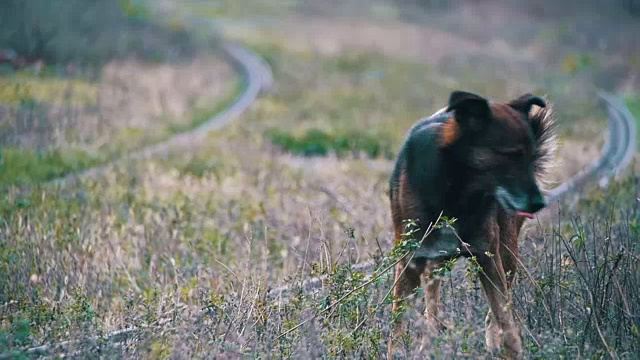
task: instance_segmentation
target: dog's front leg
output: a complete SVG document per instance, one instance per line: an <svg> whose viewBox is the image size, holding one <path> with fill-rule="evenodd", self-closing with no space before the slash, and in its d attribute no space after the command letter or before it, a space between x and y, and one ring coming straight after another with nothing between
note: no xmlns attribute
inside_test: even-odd
<svg viewBox="0 0 640 360"><path fill-rule="evenodd" d="M407 329L407 322L404 316L402 309L406 304L408 299L420 285L420 277L424 269L425 264L424 260L419 259L408 262L406 258L396 264L395 275L394 298L392 309L393 318L392 321L392 331L388 346L387 358L392 359L398 343L403 334Z"/></svg>
<svg viewBox="0 0 640 360"><path fill-rule="evenodd" d="M491 352L498 350L501 342L504 342L507 358L511 359L516 358L521 358L522 354L522 347L520 335L511 310L511 297L509 288L507 286L505 275L497 245L494 241L495 246L492 246L491 254L483 254L478 256L479 263L482 268L482 273L480 279L490 307L490 314L488 314L486 321L486 345Z"/></svg>
<svg viewBox="0 0 640 360"><path fill-rule="evenodd" d="M423 336L420 348L420 352L430 348L432 337L437 336L440 331L445 328L440 316L442 306L441 297L441 286L442 280L434 274L435 270L442 266L443 262L438 260L428 260L423 274L423 280L426 306L424 314L426 322L426 332Z"/></svg>
<svg viewBox="0 0 640 360"><path fill-rule="evenodd" d="M430 336L436 335L444 326L440 318L440 314L442 306L441 299L441 279L434 275L434 271L443 265L443 261L431 260L426 263L424 274L425 301L426 303L425 316L427 323L427 329Z"/></svg>

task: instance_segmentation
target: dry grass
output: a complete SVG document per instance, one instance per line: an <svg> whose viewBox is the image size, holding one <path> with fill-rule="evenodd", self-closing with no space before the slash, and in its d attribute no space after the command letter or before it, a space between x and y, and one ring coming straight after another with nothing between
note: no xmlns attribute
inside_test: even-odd
<svg viewBox="0 0 640 360"><path fill-rule="evenodd" d="M147 143L154 138L162 138L173 132L172 128L188 127L198 111L214 107L219 103L225 103L238 94L239 82L230 64L219 56L203 54L191 60L177 63L149 64L133 61L120 61L107 64L103 72L98 101L100 105L100 118L87 118L83 123L89 129L83 129L86 133L102 135L97 141L97 146L108 146L122 136L121 145ZM101 119L109 119L108 125L99 124Z"/></svg>
<svg viewBox="0 0 640 360"><path fill-rule="evenodd" d="M333 274L335 297L354 287L360 280L340 280L349 272L337 265L365 260L390 247L386 192L390 161L358 157L304 159L292 156L269 143L266 132L275 127L290 131L316 127L380 132L397 148L408 126L422 113L434 112L446 98L447 90L434 91L423 65L388 61L373 55L353 54L334 57L288 51L272 46L258 48L273 63L278 81L273 93L259 101L241 121L210 137L209 141L193 154L176 153L165 159L136 163L109 172L97 180L53 191L13 189L3 203L3 271L11 276L2 285L4 326L10 348L64 339L82 334L100 333L132 325L152 327L126 351L127 356L153 357L171 354L186 356L221 351L227 341L236 349L244 343L262 354L275 340L275 336L322 308L322 298L303 298L285 307L259 300L267 286L300 274L325 272ZM376 354L383 346L389 318L386 305L369 314L390 285L384 276L376 290L364 288L340 310L277 341L278 350L299 357L316 347L322 354ZM481 351L481 332L472 321L451 335L470 338L469 351ZM477 292L463 293L463 286L454 291L467 303L469 320L482 311ZM343 326L351 327L371 316L356 338L370 342L363 350L344 333ZM319 325L323 330L304 347L292 345ZM16 331L24 324L27 335L19 339ZM409 88L405 79L422 79ZM450 349L453 343L443 339L443 349ZM376 69L385 76L370 76ZM267 320L262 331L256 325Z"/></svg>
<svg viewBox="0 0 640 360"><path fill-rule="evenodd" d="M0 70L0 186L23 184L45 180L109 160L130 150L161 141L179 132L195 127L226 106L239 92L242 84L229 63L219 55L215 32L209 32L205 40L185 31L181 18L166 17L156 23L148 19L150 12L140 4L124 1L117 3L93 3L80 0L61 8L61 18L46 18L49 7L56 5L43 0L25 4L18 1L11 1L3 16L11 19L15 26L0 30L0 48L9 47L28 59L44 59L48 63L43 67L28 67L19 71L3 64ZM91 42L91 47L82 45Z"/></svg>
<svg viewBox="0 0 640 360"><path fill-rule="evenodd" d="M174 63L150 64L132 60L118 60L106 64L97 81L88 82L78 78L42 78L25 75L10 75L1 80L7 82L4 90L13 94L14 101L6 101L0 120L3 124L3 141L5 145L15 144L21 146L42 147L80 144L94 150L104 147L113 147L113 143L133 147L170 133L170 126L181 126L190 123L198 109L211 108L213 104L236 94L235 75L230 65L219 56L203 54L192 60ZM28 126L39 115L39 127ZM31 100L31 106L24 105ZM41 141L32 142L35 137Z"/></svg>
<svg viewBox="0 0 640 360"><path fill-rule="evenodd" d="M518 94L506 81L467 71L445 73L426 64L348 48L333 54L311 48L294 50L269 37L245 37L273 65L276 86L236 123L214 134L192 153L173 153L166 158L136 162L109 170L100 178L51 190L11 188L0 202L0 272L9 276L0 280L0 349L18 352L28 346L108 332L134 325L142 330L123 346L92 341L71 347L85 357L94 354L120 358L267 357L304 358L327 357L382 357L391 318L388 294L392 274L381 271L406 249L390 250L390 223L386 193L391 161L358 154L309 158L296 156L269 142L272 128L296 134L315 129L340 134L358 131L396 150L412 122L442 107L451 88L467 88L502 100ZM524 265L516 290L516 309L524 325L523 334L527 358L603 357L608 348L626 359L638 351L638 246L638 185L632 180L615 185L607 192L593 191L573 210L566 209L555 224L531 225L523 243ZM466 272L451 263L443 269L445 313L451 328L435 339L432 354L442 357L484 357L482 321L487 310L471 265ZM593 150L576 139L599 131L582 126L568 132L578 117L599 116L584 99L560 99L557 109L565 133L564 165L556 169L553 179L562 180L592 159ZM268 286L322 272L330 275L322 291L315 295L296 293L287 305L265 297ZM347 264L379 256L379 279L369 284ZM192 96L205 83L195 76L168 69L167 83L178 77L193 79ZM151 102L138 126L148 126L159 107ZM421 300L415 310L407 310L418 333L421 328ZM178 114L190 104L186 94L170 108ZM418 338L407 344L411 357L418 356ZM532 88L540 84L525 76L521 79ZM141 90L160 99L161 91ZM616 212L606 202L616 199ZM190 65L195 69L207 63Z"/></svg>
<svg viewBox="0 0 640 360"><path fill-rule="evenodd" d="M0 142L4 160L0 172L1 186L45 180L85 168L153 143L162 141L179 132L195 127L229 104L241 90L241 83L230 64L219 55L204 51L191 60L153 64L130 60L120 60L107 63L96 81L88 81L80 77L66 77L34 76L21 73L0 78L0 82L15 83L3 89L8 101L0 107Z"/></svg>

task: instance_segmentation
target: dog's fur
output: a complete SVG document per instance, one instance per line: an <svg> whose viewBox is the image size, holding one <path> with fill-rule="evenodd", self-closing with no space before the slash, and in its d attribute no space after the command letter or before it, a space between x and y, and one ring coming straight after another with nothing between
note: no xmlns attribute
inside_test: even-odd
<svg viewBox="0 0 640 360"><path fill-rule="evenodd" d="M417 251L397 264L393 311L399 311L399 306L420 286L423 275L425 283L427 329L431 333L440 330L440 280L431 275L445 260L460 256L475 256L482 269L480 279L489 303L490 311L486 318L486 345L490 351L498 350L503 344L508 357L520 357L522 352L521 338L509 306L511 302L510 289L518 260L518 237L524 221L523 214L529 216L546 206L538 184L542 181L554 154L556 141L553 111L550 103L540 97L527 94L505 103L493 102L468 92L455 91L450 94L448 106L430 117L420 121L411 128L399 153L390 181L389 195L396 242L405 231L404 222L409 219L416 221L420 230L414 235L417 240L424 239ZM453 230L446 227L437 228L422 239L430 223L436 221L441 211L444 217L456 218ZM391 336L387 356L392 357L398 336L405 330L406 322L401 316Z"/></svg>

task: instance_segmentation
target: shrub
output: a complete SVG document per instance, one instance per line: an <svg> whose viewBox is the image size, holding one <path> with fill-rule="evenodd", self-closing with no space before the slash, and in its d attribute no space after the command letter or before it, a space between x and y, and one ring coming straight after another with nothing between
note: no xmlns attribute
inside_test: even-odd
<svg viewBox="0 0 640 360"><path fill-rule="evenodd" d="M372 158L381 157L389 159L393 156L391 149L391 141L381 136L376 136L360 131L353 130L342 132L335 132L331 133L317 128L312 128L300 135L295 135L285 131L276 129L268 132L267 135L272 143L288 151L298 155L307 156L326 156L332 153L340 157L350 155L355 156L359 153L363 153Z"/></svg>
<svg viewBox="0 0 640 360"><path fill-rule="evenodd" d="M193 42L184 30L163 28L148 21L148 11L137 2L130 0L115 1L111 0L4 0L0 13L0 49L11 49L27 60L43 59L51 63L73 61L88 64L99 64L110 59L132 54L148 60L157 60L169 54L189 54L193 49Z"/></svg>

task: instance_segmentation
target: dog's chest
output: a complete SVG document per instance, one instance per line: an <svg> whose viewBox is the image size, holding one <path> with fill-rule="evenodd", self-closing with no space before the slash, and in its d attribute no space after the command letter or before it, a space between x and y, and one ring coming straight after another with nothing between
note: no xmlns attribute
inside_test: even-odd
<svg viewBox="0 0 640 360"><path fill-rule="evenodd" d="M464 246L460 240L455 229L451 227L444 227L436 230L425 239L415 252L413 256L416 259L438 260L442 259L446 259L458 256L464 252Z"/></svg>
<svg viewBox="0 0 640 360"><path fill-rule="evenodd" d="M464 229L459 226L452 227L448 226L436 230L425 239L415 252L414 259L438 260L449 259L460 256L468 257L474 254L481 254L488 250L484 241L480 241L483 237L474 237L467 233L472 229Z"/></svg>

